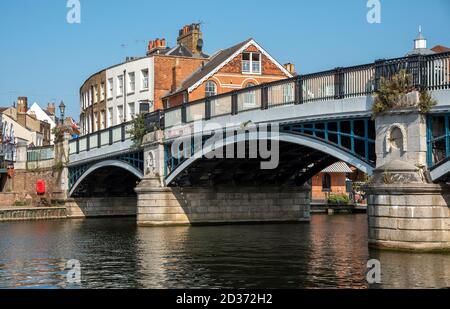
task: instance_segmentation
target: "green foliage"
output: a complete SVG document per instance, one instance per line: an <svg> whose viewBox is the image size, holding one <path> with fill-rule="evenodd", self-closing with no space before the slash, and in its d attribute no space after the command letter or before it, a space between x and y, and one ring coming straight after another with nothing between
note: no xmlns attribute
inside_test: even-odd
<svg viewBox="0 0 450 309"><path fill-rule="evenodd" d="M420 100L418 106L421 113L425 114L429 112L432 108L434 106L437 104L437 101L433 99L428 91L424 90L420 92Z"/></svg>
<svg viewBox="0 0 450 309"><path fill-rule="evenodd" d="M412 86L412 76L403 69L388 80L383 77L380 80L380 88L376 91L374 103L372 109L374 117L379 114L393 109L400 108L410 107L406 98L406 95L416 89ZM419 103L417 105L421 113L427 113L437 103L431 97L427 90L420 91Z"/></svg>
<svg viewBox="0 0 450 309"><path fill-rule="evenodd" d="M29 206L31 202L32 201L22 200L17 200L15 201L13 206Z"/></svg>
<svg viewBox="0 0 450 309"><path fill-rule="evenodd" d="M58 161L54 164L53 169L56 171L61 171L64 167L65 166L63 162L62 161Z"/></svg>
<svg viewBox="0 0 450 309"><path fill-rule="evenodd" d="M348 195L344 194L331 194L328 198L328 204L341 205L347 205L350 203L350 199Z"/></svg>
<svg viewBox="0 0 450 309"><path fill-rule="evenodd" d="M131 128L126 132L131 135L131 138L135 147L137 147L141 146L143 139L143 138L147 132L145 122L145 114L138 114L137 116L133 117L132 124Z"/></svg>

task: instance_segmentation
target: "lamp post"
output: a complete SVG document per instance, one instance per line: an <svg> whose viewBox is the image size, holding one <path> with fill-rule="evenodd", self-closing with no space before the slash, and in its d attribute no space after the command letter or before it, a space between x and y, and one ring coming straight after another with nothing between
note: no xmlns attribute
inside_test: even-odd
<svg viewBox="0 0 450 309"><path fill-rule="evenodd" d="M63 101L62 100L59 106L61 118L61 125L65 124L64 123L65 106L65 105Z"/></svg>

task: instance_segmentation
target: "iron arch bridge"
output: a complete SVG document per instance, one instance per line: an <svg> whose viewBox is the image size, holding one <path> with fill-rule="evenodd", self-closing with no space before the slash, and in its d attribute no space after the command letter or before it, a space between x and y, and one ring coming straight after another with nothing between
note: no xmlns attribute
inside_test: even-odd
<svg viewBox="0 0 450 309"><path fill-rule="evenodd" d="M434 113L427 116L427 162L430 172L431 180L435 182L450 182L450 113L441 112L443 113Z"/></svg>
<svg viewBox="0 0 450 309"><path fill-rule="evenodd" d="M69 196L72 196L88 177L101 170L109 170L114 169L123 172L127 172L128 175L132 175L138 179L142 179L144 175L143 174L144 167L143 150L131 152L92 161L86 163L73 166L69 166ZM123 179L123 175L118 179Z"/></svg>
<svg viewBox="0 0 450 309"><path fill-rule="evenodd" d="M248 132L235 132L232 136L224 132L219 133L219 142L208 143L208 139L212 139L212 134L203 136L201 148L195 145L194 135L189 137L190 141L185 145L191 145L189 150L169 142L165 146L165 175L166 185L179 185L214 184L219 185L225 182L254 182L264 184L293 182L299 185L304 183L321 170L339 160L354 166L367 174L371 174L375 165L375 134L373 121L367 117L362 118L307 122L297 122L281 124L278 134L267 133L267 138ZM263 140L276 140L279 144L279 164L275 169L261 170L260 165L264 160L260 157L245 158L239 157L233 145L233 155L227 155L227 146L243 143L248 153L250 143L254 142L259 143ZM207 159L209 153L216 152L223 154L213 158Z"/></svg>

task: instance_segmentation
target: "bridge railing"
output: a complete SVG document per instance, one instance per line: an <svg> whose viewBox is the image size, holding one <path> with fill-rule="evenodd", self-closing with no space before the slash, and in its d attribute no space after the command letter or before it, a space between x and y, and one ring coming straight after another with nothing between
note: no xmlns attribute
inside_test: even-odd
<svg viewBox="0 0 450 309"><path fill-rule="evenodd" d="M388 79L401 70L405 70L412 76L411 85L417 89L426 89L433 90L450 88L450 52L430 55L420 55L384 60L378 60L373 63L345 68L338 68L327 71L305 75L300 75L292 78L259 85L186 103L185 104L165 110L165 129L193 122L195 120L203 119L207 120L215 117L227 115L235 115L239 113L257 109L266 109L285 105L302 104L317 101L332 100L369 95L373 93L379 88L382 77Z"/></svg>
<svg viewBox="0 0 450 309"><path fill-rule="evenodd" d="M147 130L164 129L180 126L202 119L207 120L217 117L228 115L234 115L252 110L262 110L287 105L302 104L317 101L342 99L370 95L379 88L382 77L388 79L404 68L412 77L412 86L421 89L437 90L442 89L450 89L450 52L437 54L412 56L394 59L378 60L373 63L343 68L339 68L322 72L304 75L242 89L186 103L163 111L159 110L146 115ZM126 140L126 127L131 123L126 123L84 136L70 143L70 153L76 153Z"/></svg>
<svg viewBox="0 0 450 309"><path fill-rule="evenodd" d="M69 155L78 154L82 152L88 151L92 149L99 148L112 145L116 143L123 142L131 137L129 133L127 133L132 126L132 122L126 122L103 130L102 130L83 136L73 140L69 141Z"/></svg>

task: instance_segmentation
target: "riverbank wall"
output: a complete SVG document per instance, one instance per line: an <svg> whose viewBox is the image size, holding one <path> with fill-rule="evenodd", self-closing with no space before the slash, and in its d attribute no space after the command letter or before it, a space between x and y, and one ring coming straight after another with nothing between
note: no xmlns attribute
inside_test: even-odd
<svg viewBox="0 0 450 309"><path fill-rule="evenodd" d="M17 221L24 221L43 220L60 219L64 219L68 218L67 213L66 207L6 207L4 208L0 208L0 222Z"/></svg>

